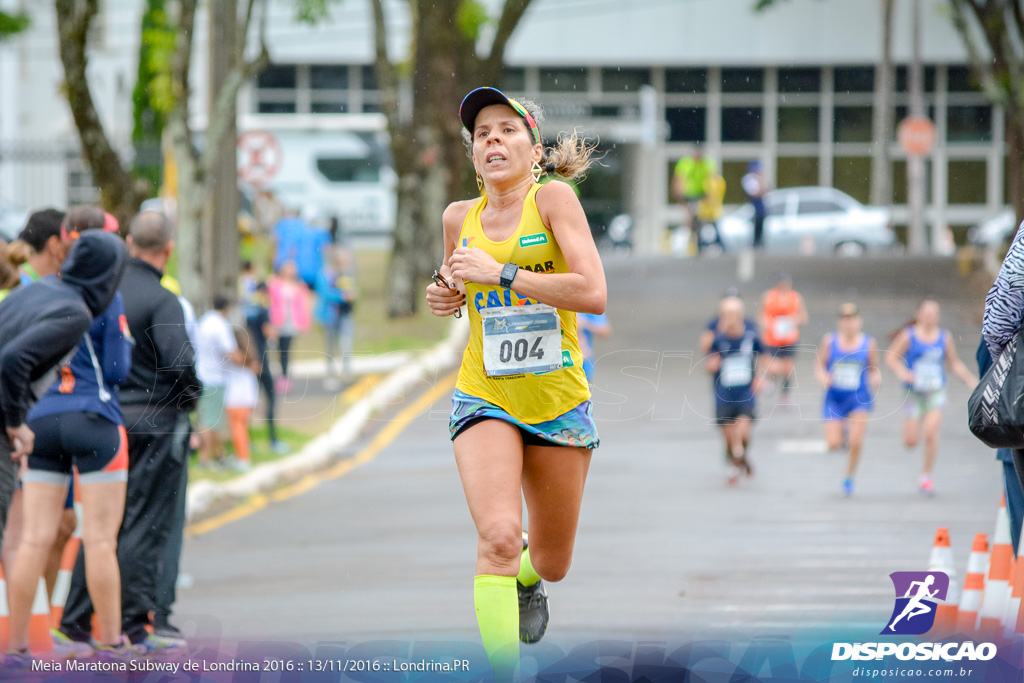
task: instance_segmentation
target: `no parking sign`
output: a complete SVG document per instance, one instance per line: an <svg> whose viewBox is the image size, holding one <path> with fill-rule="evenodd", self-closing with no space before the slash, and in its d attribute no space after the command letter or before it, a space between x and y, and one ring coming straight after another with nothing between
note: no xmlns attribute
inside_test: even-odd
<svg viewBox="0 0 1024 683"><path fill-rule="evenodd" d="M237 143L239 153L238 174L242 180L256 186L262 186L271 181L280 169L283 155L281 145L274 134L265 130L244 131L238 138Z"/></svg>

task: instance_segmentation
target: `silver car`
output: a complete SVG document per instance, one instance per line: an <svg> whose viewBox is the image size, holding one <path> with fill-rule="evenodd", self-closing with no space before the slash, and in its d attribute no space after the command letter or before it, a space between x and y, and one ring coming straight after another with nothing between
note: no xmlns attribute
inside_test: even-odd
<svg viewBox="0 0 1024 683"><path fill-rule="evenodd" d="M890 213L886 208L865 206L841 191L826 187L795 187L766 192L764 199L767 211L764 228L763 245L766 250L811 253L832 253L849 256L858 255L870 250L889 250L895 242ZM719 220L720 233L727 250L739 250L752 246L753 232L753 207L747 204Z"/></svg>

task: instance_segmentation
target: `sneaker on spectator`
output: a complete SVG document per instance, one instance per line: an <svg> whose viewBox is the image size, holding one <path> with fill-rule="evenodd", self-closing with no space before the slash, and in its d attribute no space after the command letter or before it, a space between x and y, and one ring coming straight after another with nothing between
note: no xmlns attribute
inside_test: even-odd
<svg viewBox="0 0 1024 683"><path fill-rule="evenodd" d="M138 655L142 656L153 655L171 655L183 653L187 646L187 642L183 638L158 635L155 633L149 633L143 641L131 645L132 650Z"/></svg>
<svg viewBox="0 0 1024 683"><path fill-rule="evenodd" d="M127 637L122 635L120 641L117 645L105 645L93 639L91 643L91 648L95 651L96 659L101 662L126 662L134 659L136 653L132 645Z"/></svg>
<svg viewBox="0 0 1024 683"><path fill-rule="evenodd" d="M28 647L20 650L11 648L7 650L4 656L3 665L3 669L14 670L27 670L31 669L34 659Z"/></svg>
<svg viewBox="0 0 1024 683"><path fill-rule="evenodd" d="M166 617L155 617L154 624L153 633L158 636L185 641L183 635L179 629L171 624Z"/></svg>
<svg viewBox="0 0 1024 683"><path fill-rule="evenodd" d="M58 658L82 660L92 657L94 653L93 647L88 642L77 641L72 639L58 629L51 629L50 633L53 641L53 649L54 653Z"/></svg>

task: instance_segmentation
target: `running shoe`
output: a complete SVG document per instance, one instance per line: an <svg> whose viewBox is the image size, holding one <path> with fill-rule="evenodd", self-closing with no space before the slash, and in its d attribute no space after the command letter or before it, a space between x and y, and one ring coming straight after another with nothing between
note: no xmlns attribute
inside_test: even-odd
<svg viewBox="0 0 1024 683"><path fill-rule="evenodd" d="M143 641L130 645L136 655L144 656L153 655L173 655L184 653L187 647L187 642L182 638L171 637L149 633Z"/></svg>
<svg viewBox="0 0 1024 683"><path fill-rule="evenodd" d="M743 470L737 465L733 465L730 469L728 478L727 479L727 485L732 486L737 485L743 472Z"/></svg>
<svg viewBox="0 0 1024 683"><path fill-rule="evenodd" d="M753 469L744 454L739 460L738 464L748 478L753 476Z"/></svg>
<svg viewBox="0 0 1024 683"><path fill-rule="evenodd" d="M137 653L127 637L122 635L120 641L117 645L105 645L93 639L91 645L96 655L96 659L101 662L127 662L134 659Z"/></svg>
<svg viewBox="0 0 1024 683"><path fill-rule="evenodd" d="M20 649L12 649L7 650L5 654L3 668L7 669L22 670L27 670L31 669L34 658L28 648Z"/></svg>
<svg viewBox="0 0 1024 683"><path fill-rule="evenodd" d="M534 643L540 640L546 631L550 617L550 612L548 596L541 579L536 584L527 587L516 581L519 605L519 639L525 643ZM524 552L528 547L528 537L526 532L523 532L523 546Z"/></svg>
<svg viewBox="0 0 1024 683"><path fill-rule="evenodd" d="M931 478L927 475L921 475L919 482L919 489L922 494L926 496L931 497L935 495L934 486Z"/></svg>
<svg viewBox="0 0 1024 683"><path fill-rule="evenodd" d="M55 655L62 659L74 659L78 660L87 659L93 656L94 650L92 646L88 643L74 640L69 637L58 629L51 629L50 633L53 641L53 650Z"/></svg>
<svg viewBox="0 0 1024 683"><path fill-rule="evenodd" d="M153 633L159 636L184 640L184 636L179 629L171 624L166 617L156 617L154 620L154 624Z"/></svg>
<svg viewBox="0 0 1024 683"><path fill-rule="evenodd" d="M852 495L854 491L854 481L852 477L848 477L843 480L842 488L844 496L848 497Z"/></svg>

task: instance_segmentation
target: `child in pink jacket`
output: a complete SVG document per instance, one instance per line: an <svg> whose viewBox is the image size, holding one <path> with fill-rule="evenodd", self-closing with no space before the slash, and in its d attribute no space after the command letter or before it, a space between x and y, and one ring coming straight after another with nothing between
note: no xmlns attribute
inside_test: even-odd
<svg viewBox="0 0 1024 683"><path fill-rule="evenodd" d="M288 377L288 364L290 347L293 337L298 333L307 331L310 327L310 295L307 285L297 279L297 269L294 261L289 260L282 265L277 276L271 277L267 285L270 299L270 321L278 330L278 344L280 352L281 376L278 380L278 389L287 393L290 384Z"/></svg>

